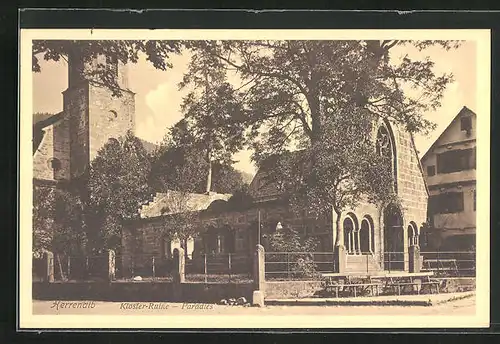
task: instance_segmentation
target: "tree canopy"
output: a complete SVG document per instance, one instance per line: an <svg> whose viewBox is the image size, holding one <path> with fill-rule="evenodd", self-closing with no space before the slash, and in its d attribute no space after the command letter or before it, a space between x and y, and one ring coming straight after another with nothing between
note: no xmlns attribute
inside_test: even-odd
<svg viewBox="0 0 500 344"><path fill-rule="evenodd" d="M219 193L232 193L237 190L241 189L244 183L241 173L233 168L230 164L223 161L216 161L211 163L212 167L209 167L209 162L206 158L206 148L203 142L200 142L193 138L193 133L188 129L186 121L182 120L170 128L168 133L155 154L152 165L150 180L150 184L155 191L162 192L169 190L182 191L196 193L204 193L206 190L206 175L209 168L213 170L210 190Z"/></svg>
<svg viewBox="0 0 500 344"><path fill-rule="evenodd" d="M82 224L83 206L80 198L67 190L50 187L35 187L33 191L33 245L32 250L35 255L40 255L44 250L52 251L64 254L79 254L84 250L86 242L86 236Z"/></svg>
<svg viewBox="0 0 500 344"><path fill-rule="evenodd" d="M139 139L129 132L118 140L110 139L99 151L96 157L91 164L88 185L88 199L85 205L86 211L86 227L92 247L97 251L104 248L117 249L121 246L121 235L122 221L137 218L139 215L138 211L144 202L152 199L152 190L148 184L148 179L151 167L148 155Z"/></svg>
<svg viewBox="0 0 500 344"><path fill-rule="evenodd" d="M407 55L398 60L389 53L394 46L414 45L419 50L436 44L448 50L460 44L454 41L341 41L304 41L278 40L273 41L198 41L192 44L191 50L215 57L226 70L236 74L242 82L240 100L245 113L237 118L248 128L246 139L255 151L253 158L260 167L265 167L289 194L292 201L299 208L307 207L319 213L327 212L332 206L337 216L337 232L340 232L339 214L349 207L354 207L362 198L376 202L395 198L394 180L391 168L391 158L376 154L376 125L383 119L400 126L410 133L424 133L434 128L434 124L422 115L438 108L447 85L454 80L451 74L436 75L433 70L434 64L430 59L414 60ZM301 154L287 154L298 149Z"/></svg>
<svg viewBox="0 0 500 344"><path fill-rule="evenodd" d="M172 179L197 181L196 176L207 176L207 190L212 189L212 162L228 163L233 153L248 144L255 152L253 158L259 166L268 166L275 178L288 193L291 201L300 207L308 206L322 214L332 206L337 215L337 233L340 231L338 216L346 208L355 206L362 196L372 202L386 201L395 197L393 176L390 156L383 156L376 151L376 124L383 122L400 126L411 134L426 133L436 126L423 115L440 107L445 88L454 80L451 74L436 75L431 58L416 60L407 55L398 60L392 53L394 47L413 46L420 50L436 45L446 49L456 48L461 43L456 41L344 40L249 40L226 41L35 41L33 48L33 71L40 71L38 56L56 61L76 52L88 60L101 53L111 60L135 63L142 52L157 69L165 70L171 66L167 57L187 48L192 56L187 73L179 86L189 91L181 106L186 120L174 129L172 143L164 152L167 161L183 161L173 167ZM99 77L104 84L119 93L116 83L104 70ZM228 78L229 72L242 82L237 88ZM198 152L191 155L188 146ZM302 154L287 154L298 150ZM192 183L191 188L197 188L197 182Z"/></svg>
<svg viewBox="0 0 500 344"><path fill-rule="evenodd" d="M193 50L187 72L179 84L179 90L189 90L181 105L181 110L184 115L184 120L189 133L186 137L198 150L207 161L206 193L212 190L212 180L213 164L220 166L232 164L232 156L243 148L244 133L243 110L240 95L234 88L228 80L226 70L217 57L209 54L202 50Z"/></svg>
<svg viewBox="0 0 500 344"><path fill-rule="evenodd" d="M145 55L146 60L159 70L166 70L172 66L168 58L173 54L179 53L183 45L181 41L156 40L34 40L32 51L32 72L41 72L40 58L47 61L57 61L64 60L68 61L69 56L77 54L84 62L88 62L99 55L105 56L108 62L115 61L119 61L124 64L131 63L137 63L141 54ZM106 68L102 68L95 71L95 77L104 85L113 91L114 95L121 96L121 91L116 79L111 75L112 71Z"/></svg>

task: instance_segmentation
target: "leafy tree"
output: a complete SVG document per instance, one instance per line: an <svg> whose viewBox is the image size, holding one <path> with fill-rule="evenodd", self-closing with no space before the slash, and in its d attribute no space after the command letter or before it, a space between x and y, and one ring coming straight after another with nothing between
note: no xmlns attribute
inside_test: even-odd
<svg viewBox="0 0 500 344"><path fill-rule="evenodd" d="M245 184L244 185L242 174L237 170L233 167L229 165L223 165L219 163L213 163L213 174L212 189L214 192L226 194L232 194L244 188Z"/></svg>
<svg viewBox="0 0 500 344"><path fill-rule="evenodd" d="M278 265L280 270L292 274L297 277L312 277L316 275L316 266L313 255L309 252L315 252L318 242L315 237L303 237L293 228L285 225L277 230L269 236L269 244L272 252L277 252L269 255L268 260L276 263L269 266ZM282 264L285 262L285 266Z"/></svg>
<svg viewBox="0 0 500 344"><path fill-rule="evenodd" d="M140 140L129 131L126 135L118 140L112 139L101 148L91 164L88 185L88 197L86 205L86 226L91 246L96 252L105 248L114 249L120 249L122 221L126 219L133 219L139 216L138 210L144 202L151 198L152 192L148 184L148 179L150 171L150 162L147 154Z"/></svg>
<svg viewBox="0 0 500 344"><path fill-rule="evenodd" d="M185 120L181 120L169 130L169 134L165 138L160 147L154 154L150 180L151 186L158 191L165 192L168 190L172 190L196 193L202 193L206 191L206 173L209 164L205 157L203 145L196 142L188 128ZM236 190L240 189L243 185L243 181L241 173L234 169L232 166L215 161L212 165L212 175L211 190L220 193L231 193Z"/></svg>
<svg viewBox="0 0 500 344"><path fill-rule="evenodd" d="M39 256L45 250L51 251L57 254L70 255L77 255L83 252L85 248L85 234L83 230L82 213L82 204L78 196L64 189L48 187L42 187L34 186L33 203L33 252L35 256Z"/></svg>
<svg viewBox="0 0 500 344"><path fill-rule="evenodd" d="M239 94L228 81L225 68L218 58L201 50L194 50L189 64L188 71L179 85L179 89L189 89L188 94L184 97L181 109L184 114L189 133L186 137L190 139L191 144L196 146L206 159L207 165L206 192L211 192L213 185L212 176L215 164L229 166L233 163L232 158L233 154L242 149L245 127L243 121L243 109L239 98Z"/></svg>
<svg viewBox="0 0 500 344"><path fill-rule="evenodd" d="M243 186L233 192L231 197L229 198L227 206L232 210L244 210L249 208L253 206L254 200L250 193L248 189L248 184L243 184Z"/></svg>
<svg viewBox="0 0 500 344"><path fill-rule="evenodd" d="M137 63L141 54L144 54L147 60L156 68L162 70L166 70L172 66L168 59L170 55L179 53L183 45L181 41L155 40L33 40L32 57L32 72L41 72L39 61L40 57L48 61L54 61L67 60L76 56L85 62L89 62L100 54L106 57L107 62ZM121 96L121 91L112 73L112 70L108 68L99 68L93 72L92 77L99 82L112 90L114 95Z"/></svg>
<svg viewBox="0 0 500 344"><path fill-rule="evenodd" d="M447 85L453 81L452 74L436 75L433 70L434 63L429 59L418 61L405 56L398 61L390 54L392 47L410 45L423 49L436 44L448 50L459 45L458 41L339 41L200 41L192 44L192 49L217 57L227 68L235 71L243 83L240 99L245 110L243 120L249 130L247 138L255 150L254 159L260 167L267 165L284 189L290 190L290 198L300 208L305 206L322 216L327 216L332 207L337 215L337 246L343 245L339 214L345 209L356 204L364 196L373 202L394 199L389 161L375 154L374 121L381 119L388 120L405 128L409 133L426 132L434 128L434 124L422 117L424 113L438 108ZM301 154L282 154L297 149L302 150Z"/></svg>

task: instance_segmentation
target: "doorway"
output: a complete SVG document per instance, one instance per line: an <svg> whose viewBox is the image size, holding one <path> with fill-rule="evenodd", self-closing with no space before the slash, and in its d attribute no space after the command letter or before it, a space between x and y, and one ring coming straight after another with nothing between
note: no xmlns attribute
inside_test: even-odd
<svg viewBox="0 0 500 344"><path fill-rule="evenodd" d="M389 205L384 212L384 269L389 271L396 270L404 270L404 231L402 215L400 209L394 205Z"/></svg>

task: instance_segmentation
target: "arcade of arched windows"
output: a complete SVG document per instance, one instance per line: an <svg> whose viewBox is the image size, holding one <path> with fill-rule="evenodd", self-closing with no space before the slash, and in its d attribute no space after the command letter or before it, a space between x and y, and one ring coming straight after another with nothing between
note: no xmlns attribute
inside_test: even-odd
<svg viewBox="0 0 500 344"><path fill-rule="evenodd" d="M375 230L372 218L368 215L365 215L359 225L357 217L351 213L346 216L343 222L344 238L344 245L348 254L365 254L374 253L375 249Z"/></svg>
<svg viewBox="0 0 500 344"><path fill-rule="evenodd" d="M344 219L343 223L344 239L344 245L348 254L352 255L371 254L375 254L375 241L376 239L374 222L369 215L365 215L359 224L357 217L353 213L349 213ZM419 239L420 233L416 224L412 221L408 226L407 230L408 246L420 245L420 241Z"/></svg>

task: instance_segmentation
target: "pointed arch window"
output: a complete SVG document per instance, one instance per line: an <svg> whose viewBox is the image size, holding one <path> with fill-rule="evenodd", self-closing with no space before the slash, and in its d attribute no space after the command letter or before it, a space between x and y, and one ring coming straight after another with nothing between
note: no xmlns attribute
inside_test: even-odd
<svg viewBox="0 0 500 344"><path fill-rule="evenodd" d="M397 192L397 173L396 152L393 135L386 125L382 125L378 130L376 140L376 151L377 155L386 160L390 166L393 177L394 183L394 191Z"/></svg>

